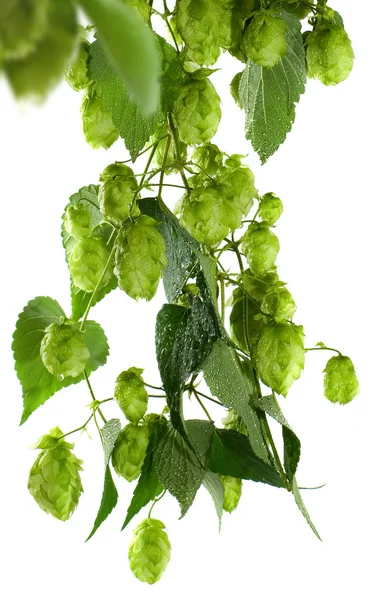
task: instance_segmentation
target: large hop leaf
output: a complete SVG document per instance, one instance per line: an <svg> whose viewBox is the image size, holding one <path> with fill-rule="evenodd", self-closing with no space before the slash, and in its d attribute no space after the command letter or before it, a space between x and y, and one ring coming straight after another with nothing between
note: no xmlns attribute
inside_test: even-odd
<svg viewBox="0 0 385 600"><path fill-rule="evenodd" d="M316 27L314 31L309 33L306 38L306 50L307 72L309 77L318 79L325 85L335 85L345 80L348 76L353 68L354 54L351 42L343 26L333 24L333 23L324 22L318 27Z"/></svg>
<svg viewBox="0 0 385 600"><path fill-rule="evenodd" d="M105 110L102 102L97 95L93 86L90 86L86 91L82 102L81 109L84 136L87 142L92 148L97 149L101 148L107 149L118 139L119 134L113 123L111 115Z"/></svg>
<svg viewBox="0 0 385 600"><path fill-rule="evenodd" d="M31 53L45 32L47 24L48 8L48 0L3 0L0 4L0 45L6 58L13 59L22 58Z"/></svg>
<svg viewBox="0 0 385 600"><path fill-rule="evenodd" d="M285 323L269 323L263 327L257 347L256 353L253 358L260 377L263 382L277 393L286 396L291 386L295 380L299 378L304 367L305 352L303 327Z"/></svg>
<svg viewBox="0 0 385 600"><path fill-rule="evenodd" d="M148 394L145 388L142 376L143 369L133 367L123 372L117 377L115 385L114 397L127 419L135 425L143 418L146 412L148 403Z"/></svg>
<svg viewBox="0 0 385 600"><path fill-rule="evenodd" d="M347 404L360 392L359 385L353 364L350 358L346 356L339 355L331 358L327 363L324 372L324 392L327 399L334 403Z"/></svg>
<svg viewBox="0 0 385 600"><path fill-rule="evenodd" d="M144 461L149 440L149 434L147 426L143 425L139 425L127 424L119 434L112 455L112 464L116 472L128 481L133 481L139 476Z"/></svg>
<svg viewBox="0 0 385 600"><path fill-rule="evenodd" d="M278 238L269 228L261 224L252 223L248 228L242 240L242 250L245 255L251 270L255 277L265 276L267 272L274 269L275 263L280 247Z"/></svg>
<svg viewBox="0 0 385 600"><path fill-rule="evenodd" d="M109 262L110 252L104 243L102 239L95 237L87 237L76 242L68 259L68 264L72 280L77 287L87 292L93 292L98 284L100 289L107 284L113 275L113 265Z"/></svg>
<svg viewBox="0 0 385 600"><path fill-rule="evenodd" d="M285 35L287 27L285 22L277 16L265 13L257 13L247 28L243 38L242 48L246 56L256 64L264 67L271 68L275 66L286 53L287 45Z"/></svg>
<svg viewBox="0 0 385 600"><path fill-rule="evenodd" d="M263 221L270 226L274 224L280 217L283 211L283 205L281 200L274 193L270 192L263 195L260 201L257 215L261 221Z"/></svg>
<svg viewBox="0 0 385 600"><path fill-rule="evenodd" d="M130 567L133 573L140 581L151 584L155 583L160 579L168 564L170 557L171 545L165 529L165 525L159 520L151 518L147 518L136 527L129 548L128 554Z"/></svg>
<svg viewBox="0 0 385 600"><path fill-rule="evenodd" d="M75 59L68 68L65 73L65 80L75 91L79 91L88 87L91 82L89 74L89 70L90 56L89 52L90 44L86 39L80 38L78 47Z"/></svg>
<svg viewBox="0 0 385 600"><path fill-rule="evenodd" d="M140 298L151 300L155 294L161 277L167 262L165 251L165 244L163 238L157 229L157 221L143 214L133 223L126 226L120 231L117 242L115 273L118 279L119 287L135 300Z"/></svg>
<svg viewBox="0 0 385 600"><path fill-rule="evenodd" d="M90 353L84 339L83 333L80 331L78 326L67 323L51 323L46 330L46 333L42 340L40 348L40 354L43 364L49 372L59 378L70 377L76 377L83 372L90 357Z"/></svg>
<svg viewBox="0 0 385 600"><path fill-rule="evenodd" d="M112 164L107 167L100 176L102 183L99 189L98 198L101 212L104 218L118 227L126 219L130 216L133 202L138 192L138 185L133 170L128 166L124 164Z"/></svg>
<svg viewBox="0 0 385 600"><path fill-rule="evenodd" d="M208 142L213 137L217 130L221 116L220 99L212 83L207 79L200 80L190 80L182 86L179 94L176 100L173 113L180 137L187 145L198 145Z"/></svg>
<svg viewBox="0 0 385 600"><path fill-rule="evenodd" d="M226 512L230 513L234 511L237 507L242 493L242 479L233 477L228 475L220 475L224 490L223 508Z"/></svg>
<svg viewBox="0 0 385 600"><path fill-rule="evenodd" d="M79 473L82 462L71 451L73 444L65 442L64 438L58 439L63 433L59 428L54 428L48 436L43 436L36 447L43 449L31 469L28 481L28 489L41 509L62 521L68 520L77 506L81 494L83 490Z"/></svg>

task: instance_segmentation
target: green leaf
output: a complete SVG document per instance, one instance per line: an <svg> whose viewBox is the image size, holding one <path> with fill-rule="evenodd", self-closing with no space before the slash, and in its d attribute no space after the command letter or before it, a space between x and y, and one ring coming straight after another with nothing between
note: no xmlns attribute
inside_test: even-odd
<svg viewBox="0 0 385 600"><path fill-rule="evenodd" d="M305 54L302 38L300 21L293 15L283 12L281 16L287 25L287 53L274 68L261 67L248 60L240 82L239 92L241 105L244 109L246 114L245 130L247 138L258 153L263 164L273 154L285 140L287 133L291 130L295 117L295 106L305 89L306 77Z"/></svg>
<svg viewBox="0 0 385 600"><path fill-rule="evenodd" d="M113 122L130 153L132 159L136 160L139 153L154 133L159 125L165 122L167 111L171 110L174 99L173 89L176 82L182 77L176 51L158 35L158 49L162 62L161 89L162 89L161 104L153 114L144 116L138 105L128 94L124 86L112 68L98 40L92 44L90 49L91 61L90 65L91 75L96 85L97 94L101 99L105 108L111 115Z"/></svg>
<svg viewBox="0 0 385 600"><path fill-rule="evenodd" d="M210 461L212 444L215 427L213 422L205 420L192 419L185 422L189 439L191 439L201 459L202 464L206 467L208 467Z"/></svg>
<svg viewBox="0 0 385 600"><path fill-rule="evenodd" d="M149 114L157 109L159 97L159 86L160 64L155 35L131 6L124 5L120 0L78 0L98 30L98 36L111 63L122 83L141 108L144 114Z"/></svg>
<svg viewBox="0 0 385 600"><path fill-rule="evenodd" d="M257 396L253 383L248 376L235 350L219 338L214 344L213 348L203 365L204 378L211 392L215 396L228 408L234 409L242 418L247 428L251 445L255 454L266 463L271 463L268 450L264 438L259 417L253 405Z"/></svg>
<svg viewBox="0 0 385 600"><path fill-rule="evenodd" d="M121 429L121 425L119 419L112 419L104 425L100 432L104 452L105 470L105 474L103 492L100 506L91 532L85 541L87 541L92 537L100 526L107 518L115 507L118 500L118 493L112 477L111 471L108 463L119 433Z"/></svg>
<svg viewBox="0 0 385 600"><path fill-rule="evenodd" d="M71 196L63 214L61 232L64 249L67 263L76 241L66 230L64 224L65 212L70 205L76 205L80 203L82 207L86 207L91 217L91 226L99 235L105 233L106 239L110 238L111 228L107 223L100 224L103 220L99 207L98 194L99 186L92 185L83 187L76 193ZM71 293L72 320L77 321L84 315L92 296L92 293L88 293L74 285L72 281L70 287ZM117 279L114 275L109 282L97 292L93 298L92 307L104 298L108 293L117 288Z"/></svg>
<svg viewBox="0 0 385 600"><path fill-rule="evenodd" d="M162 425L157 436L156 445L154 452L154 461L155 471L164 487L178 500L181 508L181 518L184 516L194 500L196 493L202 483L205 473L204 469L200 463L194 452L190 449L182 435L169 423Z"/></svg>
<svg viewBox="0 0 385 600"><path fill-rule="evenodd" d="M35 410L58 391L63 388L79 382L84 378L83 374L76 378L69 377L59 380L46 369L40 357L40 345L45 333L45 329L53 322L60 323L65 314L58 302L48 297L37 297L28 303L19 316L13 336L12 350L14 355L16 372L22 387L24 406L20 424L24 423ZM84 340L90 352L90 357L86 367L87 375L106 362L109 351L108 343L103 330L98 324L87 320L84 333Z"/></svg>
<svg viewBox="0 0 385 600"><path fill-rule="evenodd" d="M141 509L147 505L151 501L162 492L163 488L155 471L153 454L157 432L156 430L151 434L140 476L137 484L122 527L122 531L127 526L135 515L139 513Z"/></svg>
<svg viewBox="0 0 385 600"><path fill-rule="evenodd" d="M223 513L224 491L223 485L220 476L216 473L210 472L206 472L202 483L207 490L211 496L213 500L219 523L219 531L221 530L221 526Z"/></svg>
<svg viewBox="0 0 385 600"><path fill-rule="evenodd" d="M292 481L293 489L293 494L298 507L305 518L310 527L316 536L322 541L322 540L316 528L313 523L301 497L299 489L295 477L293 477L293 483Z"/></svg>
<svg viewBox="0 0 385 600"><path fill-rule="evenodd" d="M254 453L248 437L233 430L221 429L216 429L213 438L213 443L211 460L209 464L209 469L213 472L234 477L258 482L262 482L275 487L283 488L284 486L279 473L268 463L262 460Z"/></svg>

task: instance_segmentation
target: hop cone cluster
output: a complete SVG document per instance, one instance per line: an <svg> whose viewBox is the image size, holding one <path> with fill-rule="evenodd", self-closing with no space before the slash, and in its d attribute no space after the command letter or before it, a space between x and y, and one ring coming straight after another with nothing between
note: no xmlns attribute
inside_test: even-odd
<svg viewBox="0 0 385 600"><path fill-rule="evenodd" d="M149 441L149 434L147 426L143 425L138 425L128 424L120 432L115 445L112 455L112 464L116 472L130 482L136 479L140 474Z"/></svg>
<svg viewBox="0 0 385 600"><path fill-rule="evenodd" d="M99 189L98 197L101 212L104 218L109 221L114 225L118 227L122 224L122 222L130 216L133 202L138 190L138 185L133 170L125 164L116 163L106 167L100 176L102 183Z"/></svg>
<svg viewBox="0 0 385 600"><path fill-rule="evenodd" d="M64 221L64 226L67 232L72 236L78 239L82 239L89 236L92 230L91 223L91 215L88 209L80 204L76 205L70 204L66 210Z"/></svg>
<svg viewBox="0 0 385 600"><path fill-rule="evenodd" d="M274 269L275 262L279 251L280 246L278 238L272 232L269 228L261 224L253 223L248 227L242 241L242 250L245 255L253 275L257 277L266 275L270 270Z"/></svg>
<svg viewBox="0 0 385 600"><path fill-rule="evenodd" d="M95 149L103 148L107 149L118 139L119 134L114 125L110 114L105 110L102 102L96 93L95 89L90 85L86 91L82 102L81 109L83 128L83 132L86 140L91 147Z"/></svg>
<svg viewBox="0 0 385 600"><path fill-rule="evenodd" d="M261 221L265 222L266 224L270 226L274 225L281 215L283 211L283 205L281 200L274 193L270 192L271 193L264 194L260 201L257 215Z"/></svg>
<svg viewBox="0 0 385 600"><path fill-rule="evenodd" d="M95 237L87 237L76 242L68 259L68 264L72 280L77 287L89 293L93 292L102 277L99 287L102 287L108 283L113 274L113 266L109 263L105 271L105 269L110 257L110 252L102 239Z"/></svg>
<svg viewBox="0 0 385 600"><path fill-rule="evenodd" d="M59 428L54 428L48 436L43 436L37 446L42 449L31 469L28 480L28 489L41 509L62 521L68 520L77 506L83 489L79 473L82 469L82 462L71 451L74 445L64 441L64 438L58 439L63 433Z"/></svg>
<svg viewBox="0 0 385 600"><path fill-rule="evenodd" d="M133 367L123 372L117 377L115 385L114 397L125 416L129 421L135 425L143 418L146 412L148 403L148 394L145 388L142 376L143 370Z"/></svg>
<svg viewBox="0 0 385 600"><path fill-rule="evenodd" d="M70 377L76 377L83 372L90 357L90 353L78 326L65 323L53 323L47 328L40 347L40 354L43 364L49 372L59 378Z"/></svg>
<svg viewBox="0 0 385 600"><path fill-rule="evenodd" d="M3 53L6 59L18 59L23 58L32 52L45 32L47 24L48 10L48 0L10 0L1 2L0 7L0 45Z"/></svg>
<svg viewBox="0 0 385 600"><path fill-rule="evenodd" d="M191 80L183 85L176 100L173 111L176 125L178 129L181 140L188 145L199 145L203 143L209 142L216 132L221 118L220 99L212 83L206 78L201 80Z"/></svg>
<svg viewBox="0 0 385 600"><path fill-rule="evenodd" d="M157 229L157 224L155 220L143 214L133 224L129 224L120 231L117 242L115 261L115 273L118 279L119 287L135 300L140 298L151 300L155 294L161 277L167 262L165 251L165 244L163 238Z"/></svg>
<svg viewBox="0 0 385 600"><path fill-rule="evenodd" d="M243 51L248 58L258 65L269 68L274 67L286 53L287 45L285 35L287 27L285 22L279 17L275 15L264 13L256 13L246 30L243 38L242 47Z"/></svg>
<svg viewBox="0 0 385 600"><path fill-rule="evenodd" d="M353 364L350 358L346 356L339 355L331 358L327 363L324 372L324 393L327 399L334 403L347 404L360 392L359 385Z"/></svg>
<svg viewBox="0 0 385 600"><path fill-rule="evenodd" d="M170 559L171 545L165 529L165 525L161 521L151 518L147 518L137 526L133 533L133 537L130 543L128 553L130 567L134 575L141 581L146 583L153 584L159 581L167 566Z"/></svg>
<svg viewBox="0 0 385 600"><path fill-rule="evenodd" d="M223 508L226 512L230 513L234 511L237 507L242 493L242 479L241 479L226 475L220 475L224 490L224 497Z"/></svg>

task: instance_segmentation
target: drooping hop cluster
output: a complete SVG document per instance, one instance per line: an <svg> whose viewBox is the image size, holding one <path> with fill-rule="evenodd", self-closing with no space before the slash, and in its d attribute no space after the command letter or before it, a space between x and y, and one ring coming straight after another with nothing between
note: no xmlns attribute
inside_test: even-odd
<svg viewBox="0 0 385 600"><path fill-rule="evenodd" d="M149 441L149 432L146 425L138 425L128 424L123 428L118 437L112 455L112 464L116 472L130 482L136 479L140 474Z"/></svg>
<svg viewBox="0 0 385 600"><path fill-rule="evenodd" d="M118 279L119 287L135 300L142 299L151 300L155 294L161 277L167 262L165 251L165 243L157 228L157 224L155 220L145 215L141 215L136 221L125 226L120 230L116 244L115 267L115 273Z"/></svg>
<svg viewBox="0 0 385 600"><path fill-rule="evenodd" d="M110 252L102 239L98 237L86 237L88 238L79 239L74 246L68 258L68 264L72 280L77 287L89 293L93 292L97 286L101 288L107 284L113 275L113 265L110 259Z"/></svg>
<svg viewBox="0 0 385 600"><path fill-rule="evenodd" d="M139 212L137 208L133 203L138 194L139 188L133 170L125 164L118 163L114 163L105 168L100 177L101 185L99 189L98 197L101 213L106 220L111 222L114 226L119 227L125 219L127 219L130 215L134 216L138 216Z"/></svg>
<svg viewBox="0 0 385 600"><path fill-rule="evenodd" d="M242 43L242 49L246 56L255 63L263 67L270 68L274 67L286 53L287 45L285 34L287 29L285 21L277 15L260 12L255 14L245 32Z"/></svg>
<svg viewBox="0 0 385 600"><path fill-rule="evenodd" d="M355 396L359 394L359 385L353 364L350 358L342 355L338 355L331 358L327 363L324 372L324 393L327 399L334 403L346 404L350 402Z"/></svg>
<svg viewBox="0 0 385 600"><path fill-rule="evenodd" d="M83 372L90 357L90 352L84 340L84 335L80 330L78 325L67 323L51 323L46 330L45 336L43 337L40 348L40 354L43 364L49 372L59 378L70 377L76 377Z"/></svg>
<svg viewBox="0 0 385 600"><path fill-rule="evenodd" d="M82 462L71 451L75 445L65 442L62 431L58 427L51 430L50 434L42 437L36 447L42 449L31 469L28 480L28 489L41 509L62 521L68 520L77 506L83 489L79 472L82 470Z"/></svg>
<svg viewBox="0 0 385 600"><path fill-rule="evenodd" d="M152 518L147 518L138 525L134 531L129 547L128 554L130 567L133 573L140 581L151 584L156 583L162 576L169 562L171 553L171 545L163 523L159 520Z"/></svg>
<svg viewBox="0 0 385 600"><path fill-rule="evenodd" d="M124 371L117 377L115 385L114 397L125 416L132 424L137 425L144 416L146 412L148 403L148 394L145 388L144 382L142 377L143 369L139 369L135 367L132 367L126 371Z"/></svg>
<svg viewBox="0 0 385 600"><path fill-rule="evenodd" d="M241 479L226 475L220 475L224 490L224 495L223 508L226 512L230 513L234 511L237 507L242 493L242 479Z"/></svg>

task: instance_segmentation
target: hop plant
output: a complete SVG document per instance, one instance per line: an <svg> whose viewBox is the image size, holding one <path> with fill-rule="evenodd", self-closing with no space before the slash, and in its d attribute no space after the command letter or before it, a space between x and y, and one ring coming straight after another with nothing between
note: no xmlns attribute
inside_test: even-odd
<svg viewBox="0 0 385 600"><path fill-rule="evenodd" d="M353 364L350 358L342 355L338 355L331 358L327 363L324 372L324 393L327 399L334 403L346 404L353 400L354 397L360 393L359 385Z"/></svg>
<svg viewBox="0 0 385 600"><path fill-rule="evenodd" d="M28 490L43 511L62 521L68 520L76 508L83 489L79 472L82 470L82 462L71 451L75 445L64 441L62 430L57 427L50 431L49 435L43 436L36 447L42 449L31 469L28 480Z"/></svg>
<svg viewBox="0 0 385 600"><path fill-rule="evenodd" d="M220 475L224 490L224 495L223 508L226 512L230 513L234 511L237 507L242 493L242 479L241 479L226 475Z"/></svg>
<svg viewBox="0 0 385 600"><path fill-rule="evenodd" d="M274 193L271 192L263 195L260 201L257 216L264 222L270 226L274 225L281 215L283 211L283 205L281 199L277 197Z"/></svg>
<svg viewBox="0 0 385 600"><path fill-rule="evenodd" d="M296 310L296 306L292 296L285 286L273 286L265 295L261 304L261 311L270 315L277 321L286 321L292 319L293 316Z"/></svg>
<svg viewBox="0 0 385 600"><path fill-rule="evenodd" d="M161 277L167 262L165 251L165 243L157 228L157 224L155 220L145 215L141 215L135 222L124 227L119 234L117 242L115 261L116 261L115 272L118 279L119 287L135 300L142 298L150 301L155 295Z"/></svg>
<svg viewBox="0 0 385 600"><path fill-rule="evenodd" d="M145 457L149 439L149 433L146 425L138 425L128 424L120 432L115 445L112 455L112 464L118 475L123 476L126 480L130 482L136 479L140 474L143 463Z"/></svg>
<svg viewBox="0 0 385 600"><path fill-rule="evenodd" d="M104 218L112 223L117 227L121 225L123 221L129 217L133 206L133 202L137 195L139 188L133 170L125 164L116 163L106 167L100 176L102 183L99 189L98 197L101 212Z"/></svg>
<svg viewBox="0 0 385 600"><path fill-rule="evenodd" d="M252 273L256 277L263 276L269 271L274 269L275 262L280 248L279 241L273 232L267 227L262 224L251 223L242 239L242 250L246 257Z"/></svg>
<svg viewBox="0 0 385 600"><path fill-rule="evenodd" d="M265 385L269 386L277 393L286 396L291 386L300 376L304 367L305 352L303 327L285 323L269 323L264 326L261 333L254 358L261 379Z"/></svg>
<svg viewBox="0 0 385 600"><path fill-rule="evenodd" d="M212 83L208 79L194 80L192 79L183 85L175 102L173 113L180 137L182 141L189 145L199 145L210 141L216 132L221 118L220 99Z"/></svg>
<svg viewBox="0 0 385 600"><path fill-rule="evenodd" d="M7 0L0 3L0 44L6 59L18 59L23 58L32 52L46 31L48 16L48 0Z"/></svg>
<svg viewBox="0 0 385 600"><path fill-rule="evenodd" d="M146 412L148 403L148 394L145 388L142 376L143 370L133 367L124 371L117 377L115 385L114 397L125 416L129 421L135 425L143 418Z"/></svg>
<svg viewBox="0 0 385 600"><path fill-rule="evenodd" d="M101 289L108 283L113 275L113 265L109 262L110 258L110 252L102 239L95 237L87 237L77 241L68 259L68 264L72 280L77 287L89 293L93 292L98 284Z"/></svg>
<svg viewBox="0 0 385 600"><path fill-rule="evenodd" d="M80 205L81 204L75 205L70 204L66 210L64 220L64 226L68 234L78 239L82 239L89 236L92 232L91 221L91 215L87 207Z"/></svg>
<svg viewBox="0 0 385 600"><path fill-rule="evenodd" d="M193 162L203 169L204 173L211 177L215 176L222 165L223 159L223 154L215 144L207 143L200 146L196 147L191 157Z"/></svg>
<svg viewBox="0 0 385 600"><path fill-rule="evenodd" d="M81 109L84 136L87 142L92 148L96 149L100 148L107 149L118 139L119 134L114 125L110 114L104 108L102 101L98 97L94 88L91 85L86 91L82 102Z"/></svg>
<svg viewBox="0 0 385 600"><path fill-rule="evenodd" d="M286 23L278 16L262 12L255 14L251 22L247 28L243 37L242 48L247 57L258 65L269 68L274 67L286 53L287 45L285 35L287 28Z"/></svg>
<svg viewBox="0 0 385 600"><path fill-rule="evenodd" d="M169 562L171 547L168 536L165 530L165 525L159 520L152 518L147 518L138 525L134 531L132 539L130 543L128 553L130 568L133 573L140 581L151 584L156 583L162 576Z"/></svg>
<svg viewBox="0 0 385 600"><path fill-rule="evenodd" d="M65 80L76 92L87 88L91 82L88 71L89 67L90 57L89 51L90 45L86 39L80 38L77 53L75 59L68 68L65 73Z"/></svg>
<svg viewBox="0 0 385 600"><path fill-rule="evenodd" d="M76 377L83 372L90 357L90 352L84 340L83 334L77 326L69 323L51 323L47 328L40 347L40 355L45 368L52 374L59 378L70 377Z"/></svg>

